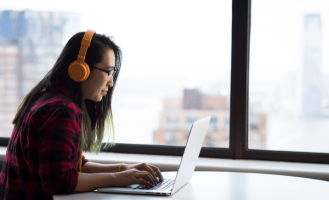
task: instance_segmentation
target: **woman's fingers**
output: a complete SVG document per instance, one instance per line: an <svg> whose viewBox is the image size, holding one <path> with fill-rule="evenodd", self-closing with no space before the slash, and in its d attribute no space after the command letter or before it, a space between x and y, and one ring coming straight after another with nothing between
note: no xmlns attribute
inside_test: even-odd
<svg viewBox="0 0 329 200"><path fill-rule="evenodd" d="M155 186L157 184L152 176L149 172L145 171L142 171L136 175L136 178L143 179L147 181L151 184L153 184L150 186Z"/></svg>
<svg viewBox="0 0 329 200"><path fill-rule="evenodd" d="M145 167L146 170L150 173L151 173L152 177L157 184L159 182L157 178L156 179L157 176L155 172L151 166L152 165L148 165L148 163Z"/></svg>
<svg viewBox="0 0 329 200"><path fill-rule="evenodd" d="M138 184L147 185L151 187L155 186L153 185L147 181L141 178L141 179L138 180Z"/></svg>
<svg viewBox="0 0 329 200"><path fill-rule="evenodd" d="M149 165L153 170L155 172L156 176L154 177L158 177L161 182L163 181L163 177L161 172L158 167L151 165Z"/></svg>
<svg viewBox="0 0 329 200"><path fill-rule="evenodd" d="M152 181L153 179L152 183L154 182L156 184L160 182L161 181L163 181L163 177L161 173L161 172L158 167L145 163L140 163L133 166L133 167L138 170L141 171L146 171L150 173L151 177Z"/></svg>
<svg viewBox="0 0 329 200"><path fill-rule="evenodd" d="M156 184L158 183L150 173L146 174L152 179L152 182L154 185L158 185Z"/></svg>

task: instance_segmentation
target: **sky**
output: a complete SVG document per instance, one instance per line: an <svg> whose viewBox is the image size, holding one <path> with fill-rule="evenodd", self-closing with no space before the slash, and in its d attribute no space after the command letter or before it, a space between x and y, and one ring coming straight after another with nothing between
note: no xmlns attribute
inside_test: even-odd
<svg viewBox="0 0 329 200"><path fill-rule="evenodd" d="M304 18L306 14L320 14L321 16L323 32L323 70L325 73L329 73L329 60L327 55L329 55L329 38L325 36L329 35L329 17L328 13L329 5L329 1L323 0L282 0L276 1L252 0L251 35L250 63L251 73L262 73L266 72L273 73L280 73L292 70L300 70L302 64L303 40L303 28Z"/></svg>

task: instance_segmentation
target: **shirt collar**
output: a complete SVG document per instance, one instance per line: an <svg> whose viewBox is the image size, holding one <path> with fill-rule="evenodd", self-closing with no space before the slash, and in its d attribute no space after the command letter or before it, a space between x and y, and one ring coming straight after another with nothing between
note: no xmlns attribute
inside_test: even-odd
<svg viewBox="0 0 329 200"><path fill-rule="evenodd" d="M62 94L66 96L71 99L72 98L72 94L68 88L64 86L65 85L59 82L52 82L50 88L51 91Z"/></svg>

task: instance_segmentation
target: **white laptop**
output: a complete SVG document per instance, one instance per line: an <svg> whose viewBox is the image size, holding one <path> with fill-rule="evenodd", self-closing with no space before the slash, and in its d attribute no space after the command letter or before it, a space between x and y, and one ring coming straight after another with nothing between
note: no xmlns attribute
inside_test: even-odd
<svg viewBox="0 0 329 200"><path fill-rule="evenodd" d="M164 176L164 181L153 187L138 184L134 184L127 187L115 187L97 188L97 192L116 193L144 194L153 195L172 195L182 188L184 186L191 180L201 149L207 130L209 123L211 117L209 116L193 123L181 161L178 171L175 175L171 177L167 176L168 177Z"/></svg>

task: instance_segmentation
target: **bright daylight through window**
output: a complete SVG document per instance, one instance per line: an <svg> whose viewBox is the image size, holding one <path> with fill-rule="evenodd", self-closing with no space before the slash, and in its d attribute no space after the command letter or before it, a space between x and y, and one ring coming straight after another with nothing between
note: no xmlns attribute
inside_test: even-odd
<svg viewBox="0 0 329 200"><path fill-rule="evenodd" d="M90 1L59 1L55 4L45 1L32 0L26 1L13 1L2 2L0 16L0 136L9 138L13 127L11 123L19 104L24 97L53 66L67 40L76 33L90 29L113 36L114 42L121 47L123 54L123 61L120 74L113 98L113 114L116 137L115 142L121 143L175 145L184 145L192 123L196 120L209 115L213 116L203 146L228 148L229 144L231 53L231 32L232 4L231 0L217 1L178 1L174 0L164 1L141 0L119 1L113 1L109 0L97 1L98 6L91 6ZM262 126L264 115L256 112L252 115L255 120L255 126ZM255 146L263 146L263 140L253 140Z"/></svg>
<svg viewBox="0 0 329 200"><path fill-rule="evenodd" d="M252 0L251 11L250 61L250 77L249 106L250 110L249 125L249 148L256 149L314 152L329 152L328 142L329 138L329 56L329 31L329 2L325 0L308 0L304 1L294 0L267 1L261 0Z"/></svg>

